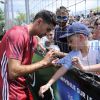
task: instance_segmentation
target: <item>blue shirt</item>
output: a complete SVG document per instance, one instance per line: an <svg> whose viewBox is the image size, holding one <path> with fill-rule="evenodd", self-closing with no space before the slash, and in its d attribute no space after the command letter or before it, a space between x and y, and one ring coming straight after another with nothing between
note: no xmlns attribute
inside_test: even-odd
<svg viewBox="0 0 100 100"><path fill-rule="evenodd" d="M96 40L92 40L94 41L89 41L89 54L88 52L89 58L88 57L87 62L89 62L88 65L91 65L100 63L100 41ZM70 51L72 52L68 52L70 53L63 58L58 61L57 64L61 65L68 69L72 68L72 58L75 57L79 57L81 61L80 51L74 50ZM88 61L88 60L89 60L90 61ZM83 63L83 65L84 65L84 64Z"/></svg>

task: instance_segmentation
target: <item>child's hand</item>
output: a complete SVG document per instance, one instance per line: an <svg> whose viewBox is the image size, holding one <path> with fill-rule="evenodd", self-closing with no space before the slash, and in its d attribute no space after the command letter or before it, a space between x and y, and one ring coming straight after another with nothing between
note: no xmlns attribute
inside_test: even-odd
<svg viewBox="0 0 100 100"><path fill-rule="evenodd" d="M46 83L46 85L41 86L39 92L39 97L40 95L43 99L44 98L44 94L49 88L49 87Z"/></svg>
<svg viewBox="0 0 100 100"><path fill-rule="evenodd" d="M72 62L74 66L79 68L79 69L83 70L83 66L79 58L77 57L73 57L72 60Z"/></svg>

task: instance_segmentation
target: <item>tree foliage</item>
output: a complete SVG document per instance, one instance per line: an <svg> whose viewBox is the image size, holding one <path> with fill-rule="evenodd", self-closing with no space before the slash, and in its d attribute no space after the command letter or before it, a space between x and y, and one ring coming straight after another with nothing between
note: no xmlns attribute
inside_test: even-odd
<svg viewBox="0 0 100 100"><path fill-rule="evenodd" d="M4 13L0 7L0 38L4 33L4 27L5 23L4 18Z"/></svg>
<svg viewBox="0 0 100 100"><path fill-rule="evenodd" d="M16 23L17 25L21 25L21 24L25 23L26 16L25 13L19 12L18 13L18 14L16 18Z"/></svg>

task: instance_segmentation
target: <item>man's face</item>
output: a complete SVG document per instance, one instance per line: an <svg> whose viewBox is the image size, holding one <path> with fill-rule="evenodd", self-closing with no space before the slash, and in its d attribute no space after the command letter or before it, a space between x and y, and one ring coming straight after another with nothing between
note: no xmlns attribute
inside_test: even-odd
<svg viewBox="0 0 100 100"><path fill-rule="evenodd" d="M68 22L68 13L66 12L60 11L62 12L58 12L57 15L57 22L60 27L65 27L67 22Z"/></svg>
<svg viewBox="0 0 100 100"><path fill-rule="evenodd" d="M41 35L41 34L49 32L54 29L54 25L50 24L48 24L42 20L41 21L37 21L37 24L35 28L35 34L37 35Z"/></svg>

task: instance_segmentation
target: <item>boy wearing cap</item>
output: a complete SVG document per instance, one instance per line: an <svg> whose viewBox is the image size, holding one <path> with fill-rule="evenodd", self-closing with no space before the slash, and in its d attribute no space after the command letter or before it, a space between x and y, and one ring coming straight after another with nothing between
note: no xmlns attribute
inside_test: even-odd
<svg viewBox="0 0 100 100"><path fill-rule="evenodd" d="M83 24L81 23L76 22L74 23L73 24L69 26L68 31L68 33L67 33L61 37L59 38L62 39L66 39L66 40L68 39L69 46L71 47L72 51L67 55L63 58L59 60L54 62L55 61L51 62L57 64L55 65L59 65L62 67L58 69L58 70L49 81L47 84L41 87L40 88L39 95L43 97L44 96L43 93L48 90L49 87L57 80L62 76L70 69L72 68L74 57L78 57L82 64L86 67L91 68L91 66L100 66L100 42L98 40L90 41L89 42L88 37L90 32L88 28ZM75 61L74 64L75 66Z"/></svg>

